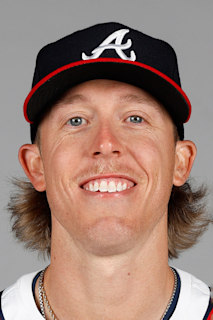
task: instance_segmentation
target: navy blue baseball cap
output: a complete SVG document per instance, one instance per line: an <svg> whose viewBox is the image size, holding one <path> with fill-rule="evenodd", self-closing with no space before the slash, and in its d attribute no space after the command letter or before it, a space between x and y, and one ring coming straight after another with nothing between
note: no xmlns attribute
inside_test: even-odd
<svg viewBox="0 0 213 320"><path fill-rule="evenodd" d="M176 55L174 50L169 44L162 40L156 39L122 24L121 23L108 23L98 24L82 30L77 31L55 42L49 44L42 48L38 54L36 64L33 80L32 89L25 100L24 107L24 114L26 119L31 125L31 140L34 141L36 135L36 131L42 114L52 105L70 88L83 82L96 79L107 79L120 81L137 86L147 91L162 103L170 115L177 127L180 139L184 139L184 129L183 124L189 120L191 112L191 105L189 99L182 89L181 86Z"/></svg>

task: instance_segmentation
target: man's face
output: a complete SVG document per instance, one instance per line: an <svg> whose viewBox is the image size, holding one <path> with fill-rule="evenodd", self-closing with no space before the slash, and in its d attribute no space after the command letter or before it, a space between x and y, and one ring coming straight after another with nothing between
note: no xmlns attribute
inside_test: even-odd
<svg viewBox="0 0 213 320"><path fill-rule="evenodd" d="M109 254L128 250L137 242L144 242L161 222L167 222L167 207L173 183L176 154L176 149L173 124L170 117L157 100L141 89L128 84L109 80L93 80L81 84L69 90L65 96L52 109L40 125L41 147L41 159L44 173L45 187L52 215L53 236L59 230L76 244L91 252L98 254Z"/></svg>

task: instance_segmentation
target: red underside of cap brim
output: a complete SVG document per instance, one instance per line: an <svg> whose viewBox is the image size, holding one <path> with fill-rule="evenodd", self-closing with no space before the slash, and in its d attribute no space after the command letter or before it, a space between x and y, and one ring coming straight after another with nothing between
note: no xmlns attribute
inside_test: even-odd
<svg viewBox="0 0 213 320"><path fill-rule="evenodd" d="M191 113L191 104L187 96L180 86L174 81L170 78L161 72L154 68L142 63L138 62L119 59L113 58L99 58L95 59L83 61L83 60L68 64L57 69L46 76L37 83L32 89L28 95L24 103L24 114L26 121L32 124L34 119L30 119L29 112L28 108L30 108L30 104L32 104L34 97L38 95L41 88L44 89L48 86L52 79L53 79L65 72L72 69L74 70L77 67L88 66L92 64L97 66L97 64L116 63L116 64L132 66L139 68L142 70L147 71L151 74L152 73L155 77L158 76L160 81L162 81L166 84L173 88L181 97L183 101L183 106L185 103L185 108L188 108L187 112L187 116L183 122L187 122L189 120ZM89 77L88 76L86 80L82 77L82 82L87 81ZM91 76L91 80L95 78ZM127 81L130 83L132 81ZM105 78L103 75L103 79ZM111 77L107 77L108 79ZM126 82L125 80L122 82ZM113 80L113 76L112 79Z"/></svg>

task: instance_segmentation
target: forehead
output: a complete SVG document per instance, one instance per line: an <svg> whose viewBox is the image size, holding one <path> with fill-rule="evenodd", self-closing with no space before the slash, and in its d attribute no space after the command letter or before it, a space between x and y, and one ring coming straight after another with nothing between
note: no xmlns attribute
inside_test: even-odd
<svg viewBox="0 0 213 320"><path fill-rule="evenodd" d="M100 79L96 80L92 80L82 83L71 88L64 93L56 102L51 109L56 109L60 107L60 109L65 105L83 105L88 106L94 103L100 101L103 105L107 100L107 104L109 101L113 104L120 103L128 105L128 104L138 104L150 106L152 107L154 111L168 114L163 105L154 97L146 91L140 88L123 82L111 80Z"/></svg>

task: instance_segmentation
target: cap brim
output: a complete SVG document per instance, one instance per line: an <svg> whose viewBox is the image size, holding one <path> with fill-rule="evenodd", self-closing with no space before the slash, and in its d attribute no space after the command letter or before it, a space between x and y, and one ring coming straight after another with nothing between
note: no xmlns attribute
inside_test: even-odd
<svg viewBox="0 0 213 320"><path fill-rule="evenodd" d="M24 114L27 121L33 123L37 118L47 107L52 105L63 93L71 87L86 81L97 79L107 79L119 81L134 85L147 91L159 100L169 112L175 123L184 123L189 120L191 112L191 105L189 99L181 88L174 81L164 74L157 70L147 65L137 62L119 59L102 58L92 60L82 61L69 64L58 69L48 75L35 85L27 97L24 104Z"/></svg>

